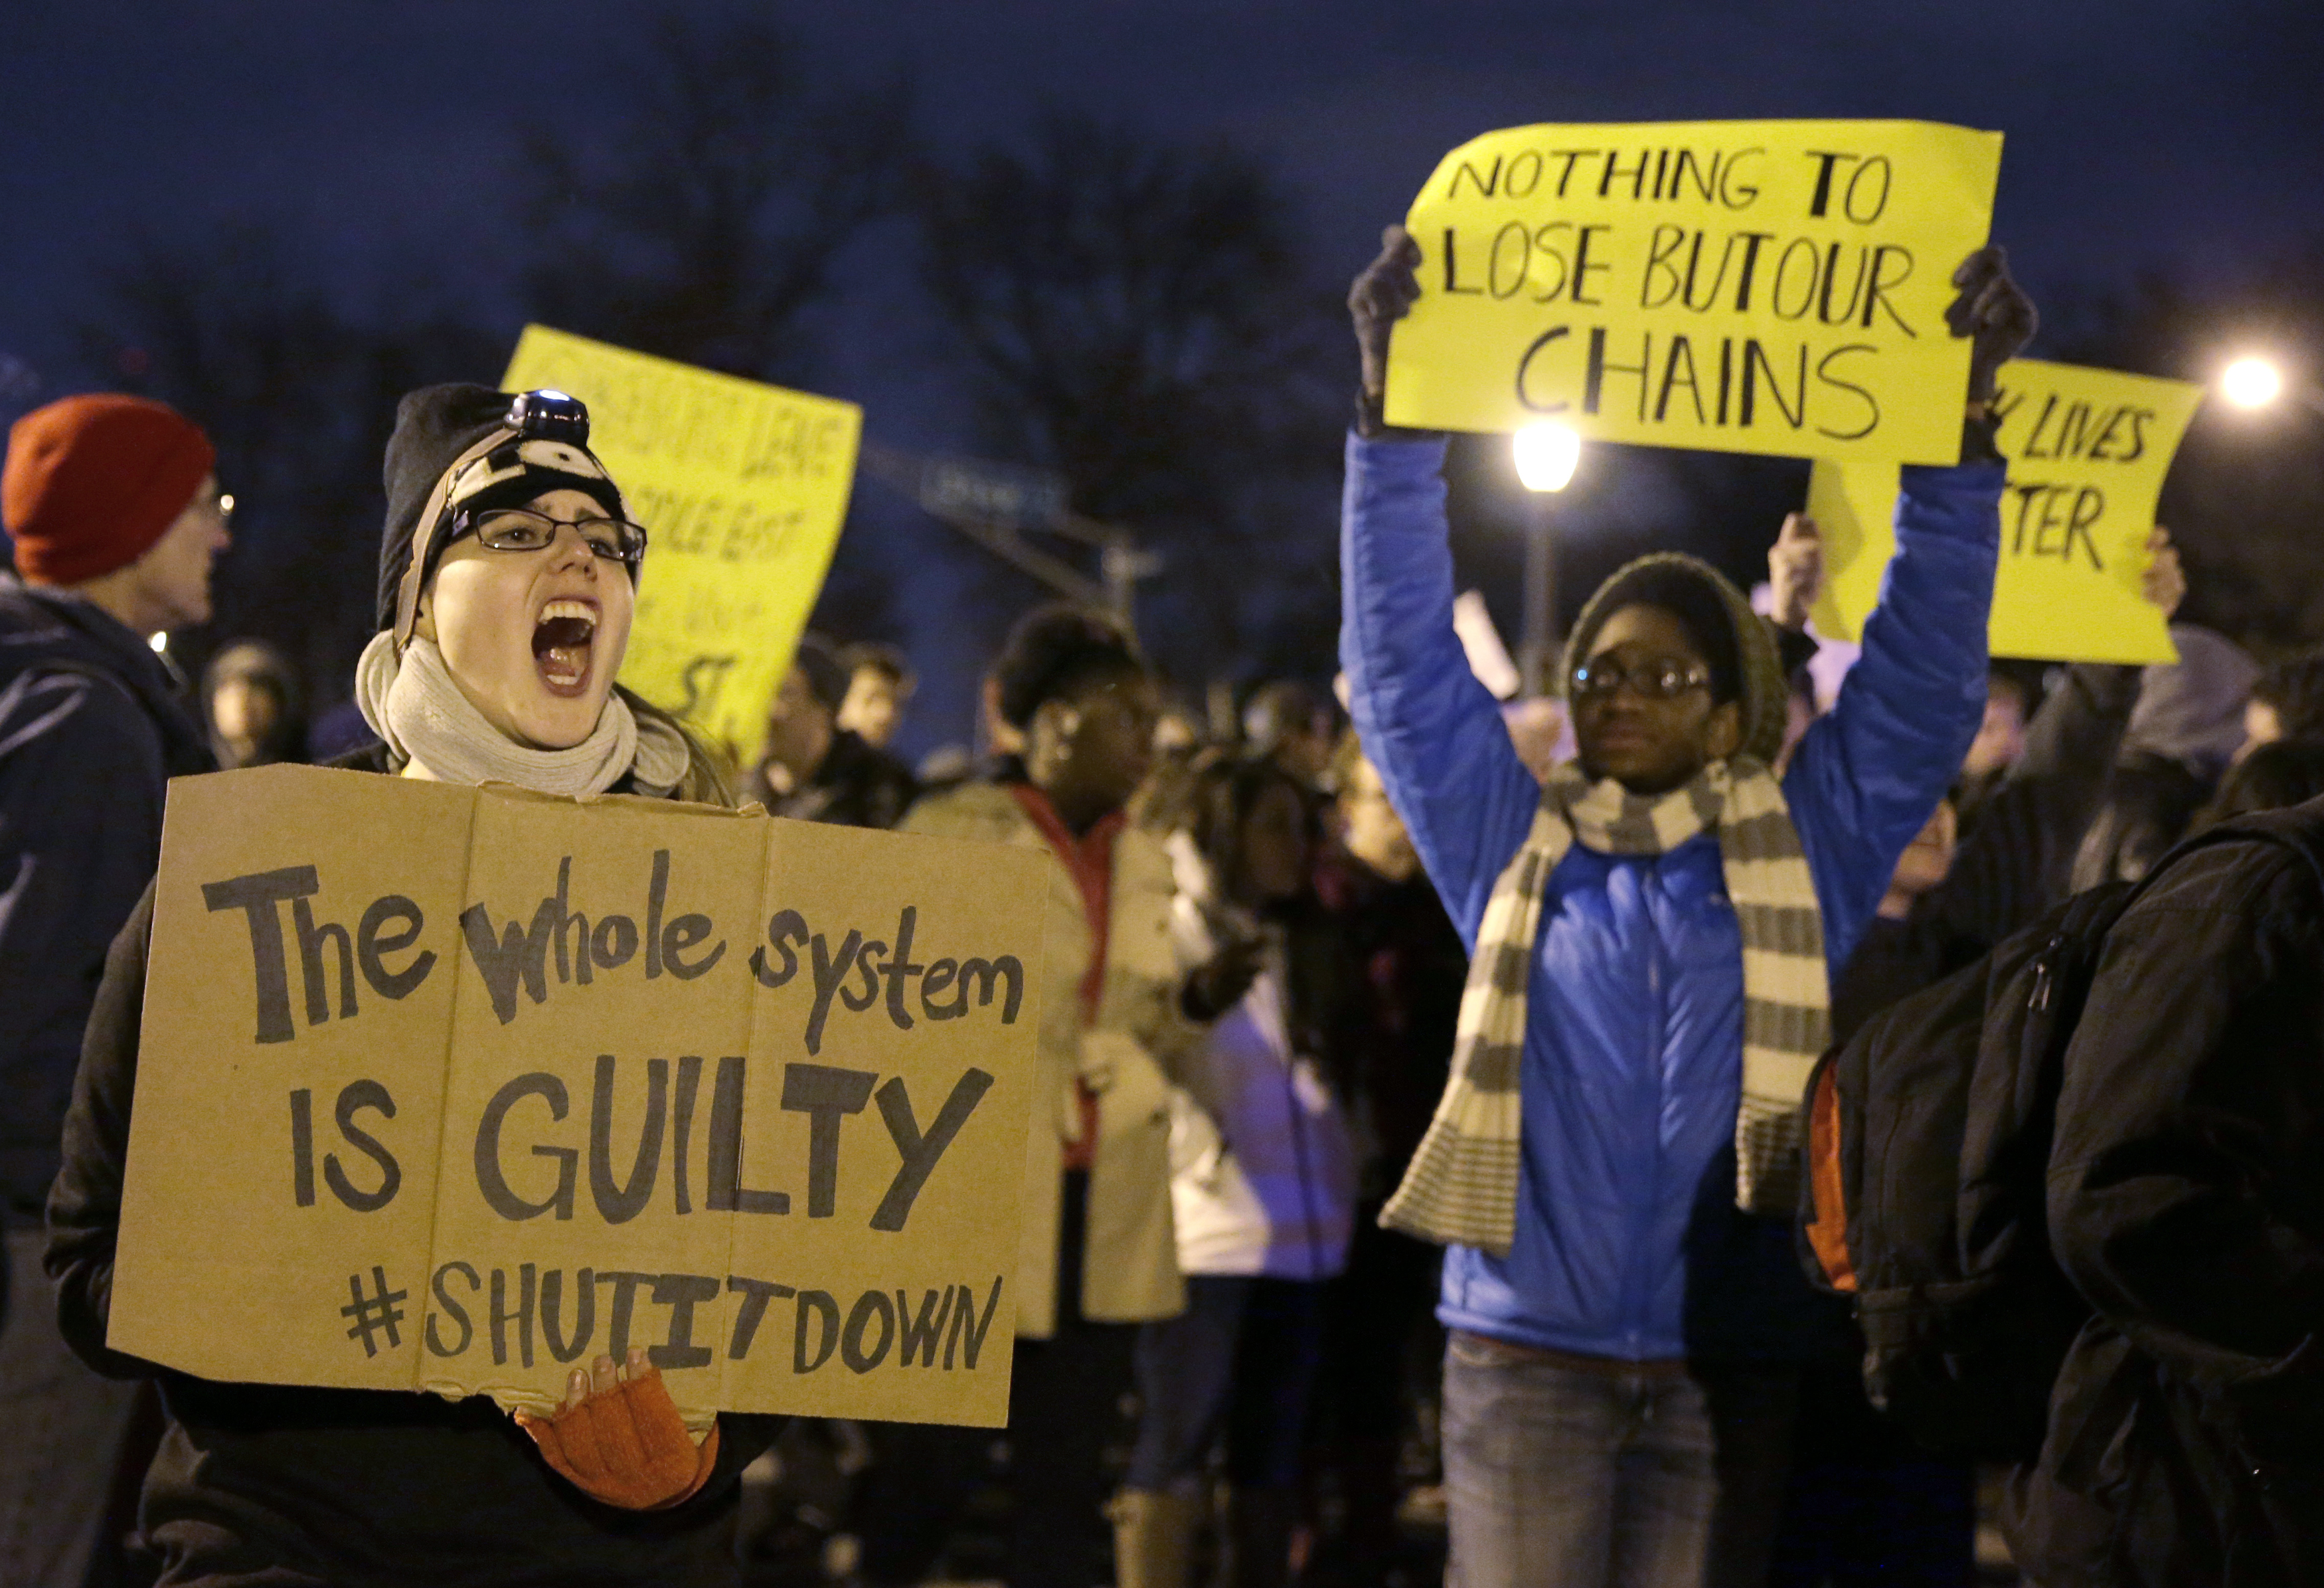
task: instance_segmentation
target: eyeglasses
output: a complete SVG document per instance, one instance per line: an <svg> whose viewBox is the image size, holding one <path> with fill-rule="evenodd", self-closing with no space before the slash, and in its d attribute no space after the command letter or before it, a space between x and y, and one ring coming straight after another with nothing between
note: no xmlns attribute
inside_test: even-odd
<svg viewBox="0 0 2324 1588"><path fill-rule="evenodd" d="M1577 699L1609 697L1627 684L1643 699L1665 700L1709 685L1710 672L1706 666L1669 658L1645 659L1628 666L1609 653L1585 662L1572 669L1569 686L1569 697Z"/></svg>
<svg viewBox="0 0 2324 1588"><path fill-rule="evenodd" d="M447 544L471 532L490 550L530 551L552 546L561 527L572 526L595 557L633 568L641 562L648 543L645 528L624 520L594 516L575 521L563 521L530 509L511 508L495 510L472 520L465 512L456 514Z"/></svg>

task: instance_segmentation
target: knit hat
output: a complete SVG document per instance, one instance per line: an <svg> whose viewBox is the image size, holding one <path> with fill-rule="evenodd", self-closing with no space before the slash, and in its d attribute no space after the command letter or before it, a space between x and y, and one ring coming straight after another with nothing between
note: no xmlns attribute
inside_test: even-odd
<svg viewBox="0 0 2324 1588"><path fill-rule="evenodd" d="M13 427L0 485L0 519L14 540L17 568L27 584L73 586L125 567L142 557L191 503L198 486L215 471L215 448L200 429L165 404L128 395L100 393L65 398L23 415Z"/></svg>
<svg viewBox="0 0 2324 1588"><path fill-rule="evenodd" d="M573 488L587 493L614 517L627 516L618 487L586 444L586 409L580 440L527 439L509 423L517 395L478 385L454 383L422 388L403 396L386 452L383 478L388 504L379 565L376 622L381 630L396 626L403 581L422 529L429 531L421 585L444 551L440 521L456 507L477 511L522 504L552 489ZM496 435L504 440L470 462L441 500L436 489L463 456ZM420 522L431 501L440 502L429 525Z"/></svg>
<svg viewBox="0 0 2324 1588"><path fill-rule="evenodd" d="M1628 563L1606 580L1583 607L1566 647L1563 677L1567 679L1585 659L1603 623L1627 605L1642 605L1672 607L1674 592L1696 597L1686 605L1723 615L1725 632L1697 634L1713 669L1713 698L1737 700L1741 711L1741 753L1771 763L1780 750L1787 713L1787 688L1773 632L1736 586L1708 563L1683 553L1656 553ZM1692 613L1682 612L1692 626L1698 626Z"/></svg>

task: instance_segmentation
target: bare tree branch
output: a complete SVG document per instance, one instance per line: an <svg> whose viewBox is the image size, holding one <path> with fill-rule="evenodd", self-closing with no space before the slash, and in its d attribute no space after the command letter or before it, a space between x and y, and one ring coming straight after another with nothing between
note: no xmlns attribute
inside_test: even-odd
<svg viewBox="0 0 2324 1588"><path fill-rule="evenodd" d="M528 141L528 215L537 248L525 282L536 314L562 328L694 364L760 378L797 378L808 362L802 316L833 291L836 257L864 226L893 206L896 175L909 132L908 94L899 82L871 89L811 88L796 39L778 23L760 16L708 25L670 11L655 23L650 45L618 97L592 99L602 114L574 134L539 134Z"/></svg>
<svg viewBox="0 0 2324 1588"><path fill-rule="evenodd" d="M1056 469L1069 478L1079 512L1135 526L1172 559L1159 597L1171 620L1155 628L1193 672L1210 671L1223 656L1250 653L1245 606L1265 617L1282 587L1327 580L1343 340L1333 295L1315 288L1298 243L1289 195L1253 160L1230 148L1157 143L1077 114L1044 116L1024 152L988 147L959 167L923 162L912 186L924 242L923 282L967 356L985 447L998 456ZM1282 512L1291 487L1305 483L1313 517Z"/></svg>

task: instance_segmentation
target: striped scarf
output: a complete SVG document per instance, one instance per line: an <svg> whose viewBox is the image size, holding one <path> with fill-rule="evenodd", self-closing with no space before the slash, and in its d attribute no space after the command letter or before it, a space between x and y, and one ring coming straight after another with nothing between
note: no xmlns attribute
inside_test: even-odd
<svg viewBox="0 0 2324 1588"><path fill-rule="evenodd" d="M1592 785L1571 763L1552 773L1530 832L1497 881L1485 911L1462 1002L1451 1075L1433 1122L1380 1223L1420 1238L1508 1254L1514 1236L1520 1149L1520 1070L1527 1019L1527 991L1544 898L1551 874L1573 842L1612 854L1662 854L1713 826L1720 839L1726 886L1740 930L1745 994L1742 1098L1737 1123L1738 1205L1751 1214L1788 1216L1796 1204L1802 1100L1809 1072L1829 1038L1829 990L1822 928L1809 867L1776 778L1757 760L1742 756L1711 766L1684 788L1657 798L1630 794L1610 780Z"/></svg>

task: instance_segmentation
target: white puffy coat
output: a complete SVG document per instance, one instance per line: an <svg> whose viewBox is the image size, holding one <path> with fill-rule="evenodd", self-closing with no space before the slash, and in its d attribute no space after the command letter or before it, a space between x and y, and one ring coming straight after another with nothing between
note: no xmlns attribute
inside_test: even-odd
<svg viewBox="0 0 2324 1588"><path fill-rule="evenodd" d="M1343 1269L1351 1237L1358 1181L1356 1155L1346 1115L1313 1057L1293 1050L1280 937L1271 936L1266 966L1239 1005L1210 1027L1204 1040L1182 1060L1171 1109L1172 1200L1179 1269L1188 1275L1229 1275L1321 1280ZM1173 936L1182 961L1190 966L1210 957L1220 937L1205 919L1198 891L1185 891L1187 854L1175 854L1183 888L1173 911Z"/></svg>

